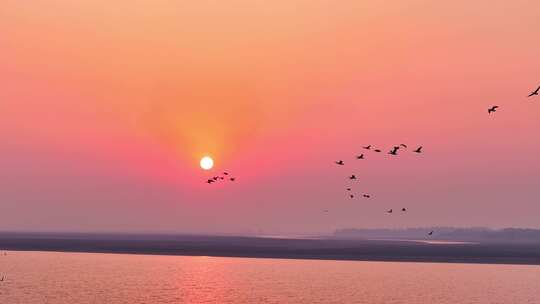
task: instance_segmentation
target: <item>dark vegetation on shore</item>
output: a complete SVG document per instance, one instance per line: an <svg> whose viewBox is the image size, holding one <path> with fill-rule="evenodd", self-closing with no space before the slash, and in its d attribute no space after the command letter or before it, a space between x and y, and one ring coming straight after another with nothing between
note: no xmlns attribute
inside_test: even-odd
<svg viewBox="0 0 540 304"><path fill-rule="evenodd" d="M540 243L540 229L508 228L503 229L475 228L430 227L426 228L392 229L344 229L338 230L334 233L334 237L340 239L396 239L394 240L404 239L454 241L470 242L495 243ZM429 231L435 231L431 237L427 237Z"/></svg>

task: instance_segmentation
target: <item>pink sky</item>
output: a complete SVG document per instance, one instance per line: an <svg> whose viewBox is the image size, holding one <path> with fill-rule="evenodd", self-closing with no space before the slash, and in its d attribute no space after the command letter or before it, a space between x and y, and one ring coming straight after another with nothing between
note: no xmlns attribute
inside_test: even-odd
<svg viewBox="0 0 540 304"><path fill-rule="evenodd" d="M291 1L132 1L6 0L0 10L0 230L151 231L230 233L317 233L352 227L404 227L437 225L539 227L540 165L540 99L524 97L540 84L540 18L540 8L525 0L511 1L338 1L297 0ZM368 154L363 162L352 160L362 145L371 144L387 149L402 142L413 146L424 145L424 155L403 152L399 157ZM355 187L373 195L371 200L348 200L344 190L352 172L360 178ZM228 170L239 178L235 184L205 185L205 177ZM205 173L197 165L205 153L216 159L216 169ZM383 210L408 207L408 214L389 217ZM487 107L497 104L502 108L488 117ZM349 166L337 167L332 161L343 158Z"/></svg>

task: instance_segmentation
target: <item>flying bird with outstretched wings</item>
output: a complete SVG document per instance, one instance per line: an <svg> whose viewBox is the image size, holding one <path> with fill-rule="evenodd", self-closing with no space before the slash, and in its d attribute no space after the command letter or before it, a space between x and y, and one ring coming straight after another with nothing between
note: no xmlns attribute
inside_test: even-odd
<svg viewBox="0 0 540 304"><path fill-rule="evenodd" d="M539 85L539 87L528 95L528 97L534 96L535 95L539 95L540 87Z"/></svg>
<svg viewBox="0 0 540 304"><path fill-rule="evenodd" d="M397 151L399 150L399 146L394 146L392 150L388 152L388 154L393 155L397 155Z"/></svg>
<svg viewBox="0 0 540 304"><path fill-rule="evenodd" d="M497 111L495 110L500 107L498 106L492 106L492 107L488 109L488 114L490 114Z"/></svg>

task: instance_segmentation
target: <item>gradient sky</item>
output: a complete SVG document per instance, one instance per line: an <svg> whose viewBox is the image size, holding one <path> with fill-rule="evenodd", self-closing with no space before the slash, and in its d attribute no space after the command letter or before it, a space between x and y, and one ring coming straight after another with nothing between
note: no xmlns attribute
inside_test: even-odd
<svg viewBox="0 0 540 304"><path fill-rule="evenodd" d="M322 233L349 227L405 227L438 225L540 228L540 97L533 101L524 97L540 83L540 7L530 0L382 1L285 0L281 1L61 0L2 0L0 16L0 230L193 232L200 233ZM368 154L365 161L352 160L364 144L373 144L387 149L398 143L424 146L425 154L405 153L398 157ZM348 200L344 190L350 173L357 173L359 188L374 195L370 200ZM239 178L235 184L205 185L205 177L227 169ZM198 166L199 159L207 153L216 160L215 171L203 172ZM408 207L407 215L387 216L384 209ZM486 108L497 103L501 108L495 115L487 116ZM342 159L355 165L337 168L332 161Z"/></svg>

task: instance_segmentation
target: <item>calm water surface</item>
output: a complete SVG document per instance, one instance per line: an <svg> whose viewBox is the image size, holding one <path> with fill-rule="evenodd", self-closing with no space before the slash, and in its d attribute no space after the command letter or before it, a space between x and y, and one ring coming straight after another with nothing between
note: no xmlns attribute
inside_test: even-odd
<svg viewBox="0 0 540 304"><path fill-rule="evenodd" d="M532 266L377 262L301 260L196 257L43 252L7 252L6 256L0 254L0 276L5 275L5 281L0 283L0 303L59 303L63 304L86 303L130 303L345 303L462 303L540 303L540 266Z"/></svg>

